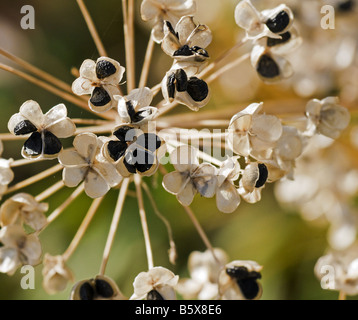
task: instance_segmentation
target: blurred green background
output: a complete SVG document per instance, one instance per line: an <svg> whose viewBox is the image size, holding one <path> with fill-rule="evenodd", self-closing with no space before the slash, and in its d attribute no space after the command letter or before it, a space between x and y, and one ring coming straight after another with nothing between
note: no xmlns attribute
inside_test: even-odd
<svg viewBox="0 0 358 320"><path fill-rule="evenodd" d="M285 212L276 201L270 184L263 191L262 201L254 205L249 205L243 202L235 213L228 215L221 213L216 209L215 200L196 197L192 207L214 246L224 249L232 260L243 259L255 260L264 266L262 283L264 290L263 299L336 299L339 293L323 291L313 273L313 267L326 248L326 228L308 225L296 212ZM79 68L85 58L97 59L98 54L79 9L75 1L43 0L22 1L2 0L0 4L0 46L69 83L75 80L70 71L72 67ZM170 265L167 255L168 241L165 227L154 213L147 198L145 202L155 264L163 266L184 277L188 276L187 257L194 250L206 250L185 212L177 202L175 197L165 192L161 185L161 176L157 175L147 180L160 211L171 223L178 252L178 260L175 266ZM147 269L144 242L135 198L127 197L106 273L115 280L125 295L131 296L133 280L138 273ZM117 190L111 190L98 211L82 242L68 263L78 280L90 278L98 273L104 247L116 200ZM94 117L56 96L0 69L0 106L2 113L0 124L0 132L7 132L7 122L11 115L17 112L23 102L30 99L37 100L45 112L56 104L64 102L68 108L70 117ZM123 42L122 15L120 0L93 1L86 2L110 57L125 65ZM44 253L48 252L52 255L60 254L67 248L91 202L84 194L76 201L52 224L40 235ZM234 22L233 12L236 1L210 1L214 9L205 12L205 0L199 2L200 22L208 24L214 33L214 41L208 50L215 56L236 41L239 31ZM71 285L63 293L51 296L45 293L41 285L41 265L36 267L36 290L21 290L20 283L21 275L19 270L11 277L1 274L0 299L68 299ZM262 99L276 97L272 90L256 93L257 84L253 83L251 96L239 98L232 94L223 98L219 87L207 109L213 109L237 103L242 107L243 99L253 98ZM171 59L163 54L157 45L148 83L150 87L160 82L166 70L170 67ZM149 35L149 26L136 19L136 66L138 79ZM32 4L36 13L36 30L22 30L20 26L20 8L26 4ZM34 165L28 165L15 169L15 183L54 165L55 161L48 161ZM62 177L60 173L24 190L35 196ZM4 158L20 159L21 142L5 142ZM50 198L50 212L63 202L74 189L65 189ZM7 59L0 58L2 62L12 65ZM137 11L141 1L137 0ZM64 144L71 145L71 139Z"/></svg>

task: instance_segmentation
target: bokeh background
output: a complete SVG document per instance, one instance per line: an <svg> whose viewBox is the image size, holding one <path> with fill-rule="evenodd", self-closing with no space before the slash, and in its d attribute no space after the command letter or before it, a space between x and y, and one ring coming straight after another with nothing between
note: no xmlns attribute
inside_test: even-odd
<svg viewBox="0 0 358 320"><path fill-rule="evenodd" d="M264 266L262 283L264 288L263 299L337 299L339 293L323 291L313 272L314 264L327 248L327 224L305 222L297 212L284 210L275 199L273 185L267 185L262 194L262 200L253 206L242 202L237 211L229 215L221 213L216 209L215 200L196 197L192 207L214 246L224 249L232 260L243 259L255 260ZM76 79L71 73L71 67L79 68L84 59L96 59L98 54L76 1L44 0L22 1L0 0L0 47L69 83ZM159 174L146 180L161 212L171 223L178 252L177 264L172 266L167 259L168 241L165 227L154 213L147 198L145 202L155 264L166 267L183 277L188 276L187 257L194 250L204 251L205 247L185 212L177 202L175 197L165 192L161 185L161 177ZM275 101L295 99L302 102L303 108L307 97L298 96L294 89L287 84L267 85L261 83L248 62L229 72L212 85L213 97L206 110L240 110L251 102L268 101L274 105ZM128 196L126 201L106 273L114 279L125 295L131 296L133 280L138 273L147 269L144 242L135 197ZM116 200L117 190L111 190L96 215L79 247L68 262L77 280L91 278L98 273L104 247ZM208 49L213 58L232 45L243 35L234 22L234 10L237 0L197 0L199 8L197 19L211 28L215 39ZM0 132L7 132L7 122L11 115L17 112L23 102L30 99L37 101L45 111L64 100L7 72L0 70ZM125 64L122 11L119 0L86 0L87 5L110 57ZM61 254L68 246L92 201L83 195L40 235L44 251L54 255ZM35 290L22 290L19 283L22 276L19 271L11 277L0 273L0 299L67 299L71 288L69 285L65 292L50 296L42 289L41 265L36 267L36 281ZM138 80L150 30L150 24L143 23L139 16L139 6L141 1L137 0L136 31L136 67ZM149 88L159 83L172 62L157 45L148 82ZM13 169L16 175L14 184L54 164L54 160ZM20 26L20 8L27 4L33 5L36 15L35 30L22 30ZM35 196L62 177L60 173L23 190ZM5 142L4 158L20 159L21 142ZM49 199L51 213L74 189L64 189ZM90 114L65 101L70 117L94 118ZM0 62L12 65L7 59L0 57ZM269 7L276 5L276 1L266 1ZM175 112L188 111L183 107L178 107ZM316 98L323 98L326 92L322 92ZM265 6L264 1L255 1ZM71 139L64 144L70 146ZM249 48L243 47L241 53Z"/></svg>

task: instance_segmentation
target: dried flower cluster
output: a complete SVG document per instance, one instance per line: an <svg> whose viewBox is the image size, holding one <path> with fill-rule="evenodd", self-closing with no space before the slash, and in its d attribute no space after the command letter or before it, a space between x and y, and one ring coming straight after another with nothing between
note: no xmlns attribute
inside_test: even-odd
<svg viewBox="0 0 358 320"><path fill-rule="evenodd" d="M178 292L184 299L233 299L248 300L259 299L263 292L261 281L263 267L257 262L249 260L230 260L222 249L213 248L189 207L197 194L205 198L215 198L217 209L224 213L233 213L239 206L242 200L251 204L260 202L266 184L276 182L276 197L283 203L295 204L304 215L327 216L331 223L330 245L334 248L345 252L334 252L320 259L315 269L319 278L321 265L332 265L337 272L333 289L353 295L358 293L357 252L350 248L356 240L356 216L347 209L347 201L358 189L358 184L350 179L350 164L343 166L343 161L336 162L322 156L322 148L314 144L318 139L323 137L333 143L349 125L351 116L347 108L341 105L339 98L328 95L321 99L312 98L302 102L300 114L290 119L272 111L261 101L247 103L244 108L238 106L220 137L220 148L227 151L224 158L219 159L206 152L214 133L209 133L210 141L200 147L177 135L180 129L161 117L179 104L188 107L194 123L204 119L199 115L213 96L209 84L225 71L225 66L220 69L216 61L210 63L210 46L215 40L209 27L198 22L195 16L197 5L194 0L142 0L140 10L143 21L154 21L140 83L136 85L134 77L133 22L133 1L128 1L131 11L123 6L126 34L126 66L107 56L98 36L94 34L100 57L95 61L87 58L79 68L79 73L66 95L70 100L103 120L93 120L94 126L77 127L84 122L69 118L66 106L61 102L44 113L36 101L26 101L8 122L8 130L17 139L26 139L21 150L22 160L0 159L0 195L19 191L23 185L7 188L14 178L12 167L44 160L53 160L59 163L39 177L30 178L24 187L62 169L62 180L36 196L21 192L4 200L0 208L0 273L14 274L20 266L43 264L43 286L50 295L64 290L75 278L67 264L102 201L110 190L119 189L118 199L104 252L99 274L76 283L70 292L70 298L76 300L127 299L112 279L105 275L106 266L130 182L134 181L147 253L148 270L138 274L133 283L133 292L129 298L135 300L175 300ZM283 4L259 10L248 0L241 0L233 11L232 18L245 34L232 50L247 44L250 51L235 60L233 66L249 59L253 71L263 83L276 84L294 77L294 64L288 62L300 46L305 44L305 37L301 36L291 6ZM188 258L189 278L181 279L170 270L154 264L143 201L142 190L150 194L143 180L156 174L162 175L162 186L169 193L175 195L190 217L207 247L205 252L194 251ZM40 234L83 190L93 201L86 216L67 250L61 255L42 254ZM172 65L154 88L145 87L154 44L160 44L162 51L172 59ZM44 201L64 186L75 189L69 202L65 202L51 214L47 216L49 205ZM171 243L170 260L174 260L176 253L168 221L161 217L166 224ZM78 1L89 26L94 29L91 19L82 1ZM63 149L62 138L71 138L73 147ZM153 103L155 97L160 91L163 98L160 103ZM200 138L201 132L196 132L190 139ZM223 62L228 54L224 53L218 61ZM171 164L165 167L165 160Z"/></svg>

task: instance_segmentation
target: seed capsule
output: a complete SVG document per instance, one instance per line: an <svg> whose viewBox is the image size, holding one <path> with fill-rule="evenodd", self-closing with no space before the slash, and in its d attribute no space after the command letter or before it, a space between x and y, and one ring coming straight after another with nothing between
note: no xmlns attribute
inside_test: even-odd
<svg viewBox="0 0 358 320"><path fill-rule="evenodd" d="M104 88L100 87L95 87L91 96L90 101L93 105L97 107L104 106L110 102L111 102L111 98L110 96Z"/></svg>
<svg viewBox="0 0 358 320"><path fill-rule="evenodd" d="M259 74L263 77L268 78L274 78L280 75L280 71L278 66L274 60L267 54L263 54L259 59L256 69Z"/></svg>

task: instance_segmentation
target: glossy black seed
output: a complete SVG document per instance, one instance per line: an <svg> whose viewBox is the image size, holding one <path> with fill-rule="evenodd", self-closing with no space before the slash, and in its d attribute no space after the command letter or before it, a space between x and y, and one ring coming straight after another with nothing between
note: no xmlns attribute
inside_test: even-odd
<svg viewBox="0 0 358 320"><path fill-rule="evenodd" d="M114 294L114 293L113 289L109 283L105 281L100 279L96 279L95 282L95 286L97 295L98 295L105 298L109 298L113 296Z"/></svg>
<svg viewBox="0 0 358 320"><path fill-rule="evenodd" d="M143 110L138 112L132 117L134 118L131 118L132 122L138 122L150 116L151 115L151 111L147 110Z"/></svg>
<svg viewBox="0 0 358 320"><path fill-rule="evenodd" d="M200 47L196 46L194 46L190 48L191 51L195 53L197 53L203 56L208 57L209 57L209 56L208 52L204 49Z"/></svg>
<svg viewBox="0 0 358 320"><path fill-rule="evenodd" d="M195 77L191 77L188 82L187 91L193 100L199 102L204 100L208 95L209 91L208 86L205 81L202 80Z"/></svg>
<svg viewBox="0 0 358 320"><path fill-rule="evenodd" d="M24 120L20 122L15 126L14 131L15 135L23 135L37 131L37 129L35 125L33 124L28 120Z"/></svg>
<svg viewBox="0 0 358 320"><path fill-rule="evenodd" d="M274 18L270 19L269 18L266 22L267 27L274 33L279 33L281 32L288 26L290 22L290 18L287 12L284 11L280 11Z"/></svg>
<svg viewBox="0 0 358 320"><path fill-rule="evenodd" d="M133 105L131 101L127 101L126 104L127 111L132 121L133 121L133 117L134 118L136 113Z"/></svg>
<svg viewBox="0 0 358 320"><path fill-rule="evenodd" d="M190 49L188 45L185 45L180 48L181 49L176 50L173 54L173 56L189 56L193 55L193 51Z"/></svg>
<svg viewBox="0 0 358 320"><path fill-rule="evenodd" d="M95 295L95 292L92 286L87 282L86 282L82 284L79 290L79 295L81 300L93 300Z"/></svg>
<svg viewBox="0 0 358 320"><path fill-rule="evenodd" d="M29 138L25 141L24 146L24 150L27 154L32 155L40 155L42 152L42 137L41 133L37 132L33 132Z"/></svg>
<svg viewBox="0 0 358 320"><path fill-rule="evenodd" d="M155 156L149 151L139 148L133 152L133 154L135 158L135 165L137 170L142 173L148 171L152 166L155 162Z"/></svg>
<svg viewBox="0 0 358 320"><path fill-rule="evenodd" d="M178 69L175 74L176 84L176 88L178 92L183 92L187 90L188 83L188 79L186 74L184 70L182 69Z"/></svg>
<svg viewBox="0 0 358 320"><path fill-rule="evenodd" d="M260 58L258 62L256 70L262 77L267 78L273 78L277 76L279 76L280 72L279 68L275 61L269 56L269 55L265 54L260 57Z"/></svg>
<svg viewBox="0 0 358 320"><path fill-rule="evenodd" d="M226 269L226 273L231 277L237 279L244 279L248 277L249 275L249 273L246 267L242 266L235 266Z"/></svg>
<svg viewBox="0 0 358 320"><path fill-rule="evenodd" d="M136 143L143 147L144 148L153 152L155 152L161 145L161 141L159 137L156 134L152 133L145 133L141 135L140 135L137 140Z"/></svg>
<svg viewBox="0 0 358 320"><path fill-rule="evenodd" d="M168 29L173 35L179 39L178 33L176 33L172 25L169 21L165 21L165 23Z"/></svg>
<svg viewBox="0 0 358 320"><path fill-rule="evenodd" d="M259 178L256 183L255 186L257 188L259 188L263 186L267 180L268 176L268 170L265 164L261 163L258 164L259 174Z"/></svg>
<svg viewBox="0 0 358 320"><path fill-rule="evenodd" d="M133 139L135 135L135 130L133 127L129 126L121 126L114 132L113 133L118 139L119 140L123 142L133 141ZM132 130L134 131L131 131Z"/></svg>
<svg viewBox="0 0 358 320"><path fill-rule="evenodd" d="M134 163L133 154L131 153L127 153L123 161L123 163L130 174L131 173L135 174L136 172L136 163L132 164L133 161ZM129 163L128 161L129 159Z"/></svg>
<svg viewBox="0 0 358 320"><path fill-rule="evenodd" d="M122 141L112 141L114 140L108 142L107 149L110 156L114 161L116 161L121 157L124 155L125 151L127 148L127 143L126 143Z"/></svg>
<svg viewBox="0 0 358 320"><path fill-rule="evenodd" d="M44 154L51 155L52 155L56 154L60 152L62 148L62 145L59 139L52 133L48 131L44 131L43 133L44 145Z"/></svg>
<svg viewBox="0 0 358 320"><path fill-rule="evenodd" d="M246 299L251 300L257 297L258 293L259 295L260 288L257 282L254 278L249 278L247 279L237 280L237 283L242 293Z"/></svg>
<svg viewBox="0 0 358 320"><path fill-rule="evenodd" d="M115 66L110 62L106 60L100 60L96 65L96 74L98 79L103 79L112 75L116 73L117 70Z"/></svg>
<svg viewBox="0 0 358 320"><path fill-rule="evenodd" d="M158 291L154 290L151 290L147 295L147 300L166 300L161 296L163 295L160 295Z"/></svg>
<svg viewBox="0 0 358 320"><path fill-rule="evenodd" d="M271 38L267 38L267 45L268 47L272 47L278 45L288 42L291 38L291 34L288 30L287 32L279 35L283 38L279 39Z"/></svg>
<svg viewBox="0 0 358 320"><path fill-rule="evenodd" d="M175 92L175 75L174 73L169 76L168 75L166 86L167 86L168 94L169 98L174 98Z"/></svg>
<svg viewBox="0 0 358 320"><path fill-rule="evenodd" d="M343 1L338 4L338 10L341 12L348 12L352 10L354 8L355 4L353 0L349 0L347 1Z"/></svg>
<svg viewBox="0 0 358 320"><path fill-rule="evenodd" d="M107 104L111 101L111 97L110 96L104 88L100 87L95 87L95 88L92 93L92 95L90 99L90 101L94 106L99 107L105 106Z"/></svg>

